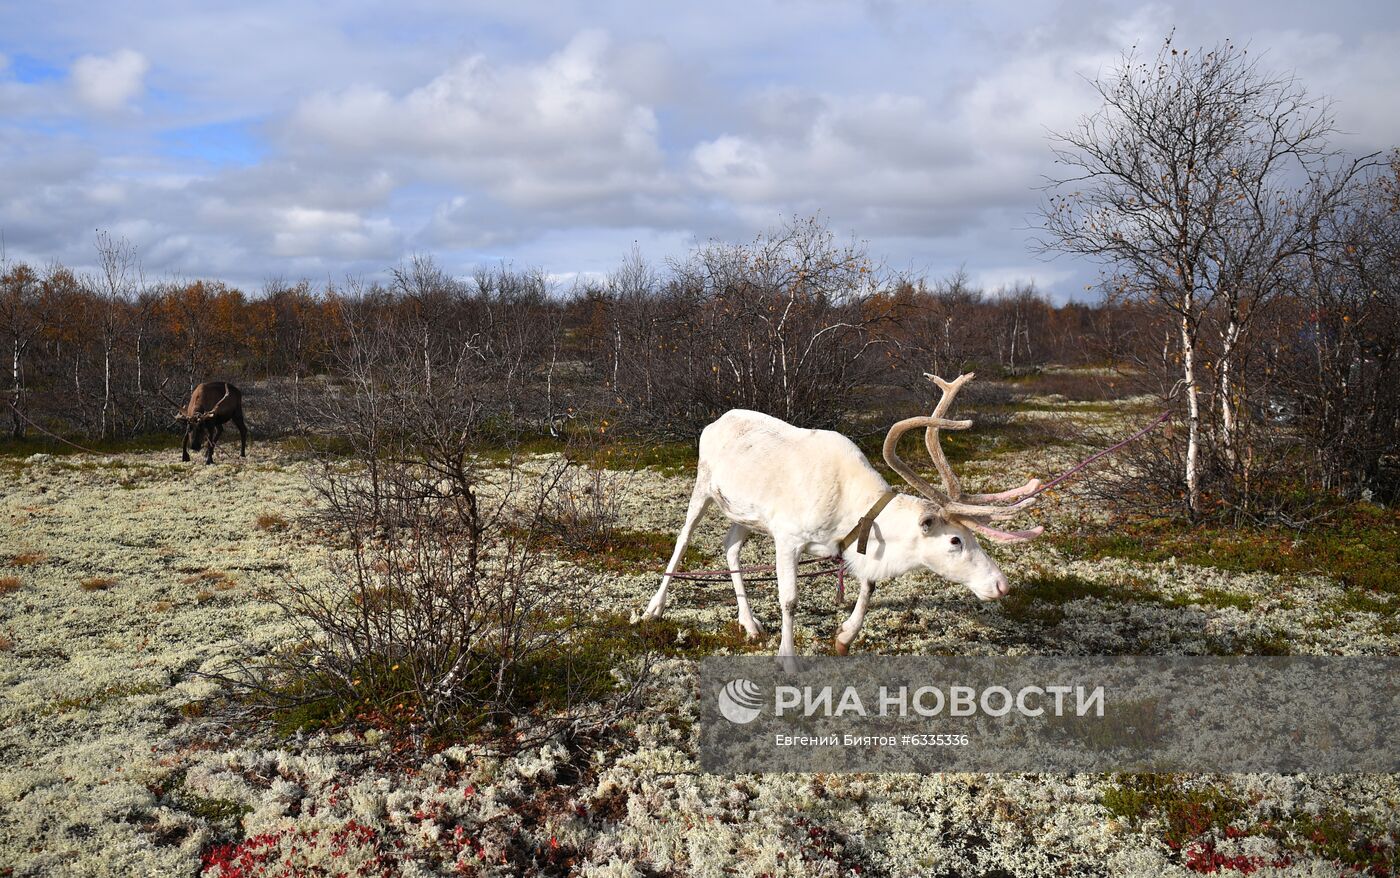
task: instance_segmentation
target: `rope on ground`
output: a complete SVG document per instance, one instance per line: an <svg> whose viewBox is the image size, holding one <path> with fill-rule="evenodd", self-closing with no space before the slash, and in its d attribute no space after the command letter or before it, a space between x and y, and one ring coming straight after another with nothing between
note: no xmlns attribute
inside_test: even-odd
<svg viewBox="0 0 1400 878"><path fill-rule="evenodd" d="M10 400L5 400L5 404L16 416L35 429L51 438L85 453L101 456L113 457L120 456L115 453L96 450L75 443L46 429L29 418Z"/></svg>

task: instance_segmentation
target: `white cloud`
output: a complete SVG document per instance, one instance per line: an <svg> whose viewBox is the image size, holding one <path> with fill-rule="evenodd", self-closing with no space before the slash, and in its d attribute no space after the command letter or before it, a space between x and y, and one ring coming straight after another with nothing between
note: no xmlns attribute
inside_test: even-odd
<svg viewBox="0 0 1400 878"><path fill-rule="evenodd" d="M122 49L107 55L83 55L72 64L70 76L75 95L82 104L105 113L120 110L143 95L145 90L144 79L150 65L142 54L130 49Z"/></svg>
<svg viewBox="0 0 1400 878"><path fill-rule="evenodd" d="M300 103L286 127L286 138L292 151L324 155L332 161L357 161L398 168L407 177L479 186L502 202L515 207L539 209L575 205L596 205L609 199L653 192L664 186L664 155L658 143L658 125L654 109L638 100L606 63L613 50L605 34L588 30L539 64L496 64L477 54L456 63L423 85L400 95L379 87L360 87L312 97ZM633 61L630 68L650 69Z"/></svg>
<svg viewBox="0 0 1400 878"><path fill-rule="evenodd" d="M389 254L400 242L392 222L384 219L367 219L352 211L331 211L314 208L294 207L275 211L273 217L272 253L279 256L312 257L328 256L352 259Z"/></svg>
<svg viewBox="0 0 1400 878"><path fill-rule="evenodd" d="M853 224L863 234L886 234L898 230L937 234L949 233L970 222L979 211L995 210L1021 199L1035 180L1041 157L1029 158L988 135L989 120L955 101L909 94L877 94L868 96L813 95L798 109L789 103L779 125L729 132L697 144L690 152L691 184L701 191L724 199L733 210L764 208L771 211L823 212L838 222Z"/></svg>
<svg viewBox="0 0 1400 878"><path fill-rule="evenodd" d="M974 285L994 294L1018 289L1032 284L1042 292L1054 289L1073 276L1073 271L1051 268L1044 265L1021 265L1017 266L994 267L971 272L971 279Z"/></svg>

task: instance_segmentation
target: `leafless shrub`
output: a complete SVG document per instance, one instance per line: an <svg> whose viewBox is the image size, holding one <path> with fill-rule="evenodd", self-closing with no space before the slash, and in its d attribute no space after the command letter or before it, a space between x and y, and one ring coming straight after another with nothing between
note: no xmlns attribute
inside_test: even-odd
<svg viewBox="0 0 1400 878"><path fill-rule="evenodd" d="M858 244L841 245L817 219L792 222L747 244L709 243L674 265L665 282L636 255L610 279L613 318L601 328L609 337L599 346L607 381L637 422L651 429L692 437L703 425L727 409L739 407L763 411L804 426L835 426L854 402L853 390L871 381L884 364L875 356L883 341L874 331L888 313L873 297L879 283L875 266Z"/></svg>
<svg viewBox="0 0 1400 878"><path fill-rule="evenodd" d="M566 519L573 526L605 526L613 501L606 481L591 482L568 457L532 462L481 458L487 437L496 442L495 407L477 350L469 344L452 350L424 347L421 325L398 326L347 320L351 341L339 354L335 404L317 415L341 440L316 470L312 483L322 502L313 523L344 538L348 551L331 559L331 585L291 581L272 594L298 632L294 645L255 668L246 666L230 677L280 715L323 724L373 723L416 734L458 733L490 724L544 735L605 722L630 690L617 688L615 672L625 661L612 642L588 636L592 610L581 574L551 566L540 537Z"/></svg>
<svg viewBox="0 0 1400 878"><path fill-rule="evenodd" d="M1267 382L1257 400L1261 417L1307 449L1306 470L1318 484L1346 494L1393 502L1400 494L1400 153L1395 153L1385 173L1359 187L1350 209L1332 216L1319 236L1336 243L1311 253L1298 279L1300 294L1295 305L1277 314L1255 366Z"/></svg>
<svg viewBox="0 0 1400 878"><path fill-rule="evenodd" d="M548 498L542 522L565 547L578 551L589 551L610 544L616 536L621 518L621 497L632 474L599 467L572 465L565 468L557 485Z"/></svg>

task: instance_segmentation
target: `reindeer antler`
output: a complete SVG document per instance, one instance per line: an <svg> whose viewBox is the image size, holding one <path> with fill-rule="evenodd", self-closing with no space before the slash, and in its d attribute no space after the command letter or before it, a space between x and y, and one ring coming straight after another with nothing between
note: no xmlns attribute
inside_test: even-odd
<svg viewBox="0 0 1400 878"><path fill-rule="evenodd" d="M967 373L950 382L926 372L927 377L940 387L942 395L931 416L906 419L895 424L888 433L884 445L885 461L914 488L941 506L945 515L959 520L973 530L1000 541L1019 541L1034 538L1044 531L1039 527L1025 531L1004 531L988 526L985 522L1012 518L1036 503L1040 479L1032 479L1023 486L996 493L963 496L961 485L942 451L939 431L944 429L963 430L973 426L970 420L953 421L945 417L960 389L975 377L974 373ZM904 432L921 426L925 428L925 444L943 483L943 490L935 488L912 469L897 454L897 443ZM990 505L1006 501L1017 501L1008 506Z"/></svg>
<svg viewBox="0 0 1400 878"><path fill-rule="evenodd" d="M185 404L178 402L170 397L165 393L164 388L170 379L167 377L161 381L159 385L154 388L154 392L168 403L176 408L175 420L178 421L184 419L184 414Z"/></svg>
<svg viewBox="0 0 1400 878"><path fill-rule="evenodd" d="M195 416L202 420L206 420L212 418L220 405L230 394L229 384L225 384L226 389L224 395L211 407L205 412L199 413Z"/></svg>
<svg viewBox="0 0 1400 878"><path fill-rule="evenodd" d="M890 429L883 444L883 456L888 465L918 491L946 508L955 501L952 495L934 487L914 471L897 453L898 442L905 432L925 426L936 438L938 429L968 430L973 424L970 420L954 421L938 417L913 417L896 422ZM935 462L943 460L943 468L948 465L939 454ZM949 486L947 474L944 478L945 489ZM955 480L952 489L958 490Z"/></svg>
<svg viewBox="0 0 1400 878"><path fill-rule="evenodd" d="M925 432L925 444L932 459L941 476L946 494L953 502L961 499L961 485L942 452L938 426L930 425ZM942 393L939 401L935 407L932 417L936 419L943 418L951 407L955 397L964 384L975 377L975 373L967 373L950 382L930 373L925 373L925 377L933 381L940 389ZM969 428L972 422L967 421Z"/></svg>

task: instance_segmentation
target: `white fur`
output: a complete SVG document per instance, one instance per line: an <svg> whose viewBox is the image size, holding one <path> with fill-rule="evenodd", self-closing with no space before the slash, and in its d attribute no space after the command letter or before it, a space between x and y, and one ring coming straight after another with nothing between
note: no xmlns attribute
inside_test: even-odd
<svg viewBox="0 0 1400 878"><path fill-rule="evenodd" d="M743 542L753 530L771 535L775 543L778 596L783 619L779 657L793 657L793 620L797 597L797 565L801 555L835 557L841 540L890 487L852 441L837 432L797 428L769 415L745 410L731 410L702 431L696 481L685 520L659 588L646 609L643 619L658 619L665 610L670 582L699 518L712 503L733 523L725 541L728 569L736 571ZM946 519L934 502L902 494L891 501L875 520L864 555L853 544L843 553L848 573L860 583L854 610L836 635L837 650L843 652L859 633L875 583L921 567L968 586L981 600L995 600L1010 590L1005 577L968 528ZM763 634L750 609L741 574L733 573L740 623L752 638Z"/></svg>

